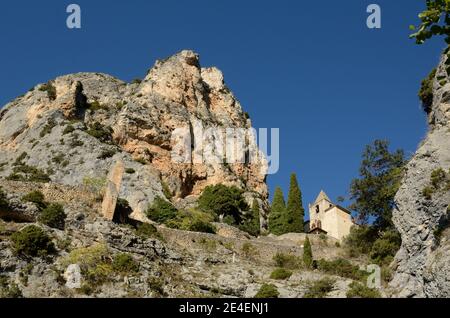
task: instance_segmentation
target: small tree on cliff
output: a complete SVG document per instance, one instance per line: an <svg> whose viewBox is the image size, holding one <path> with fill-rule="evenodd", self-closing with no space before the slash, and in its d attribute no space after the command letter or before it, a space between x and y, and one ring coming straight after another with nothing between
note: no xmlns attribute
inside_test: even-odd
<svg viewBox="0 0 450 318"><path fill-rule="evenodd" d="M299 187L297 180L296 174L292 174L290 181L290 188L288 197L288 201L286 211L286 231L292 233L304 233L304 210L302 202L302 194Z"/></svg>
<svg viewBox="0 0 450 318"><path fill-rule="evenodd" d="M306 239L304 243L303 252L303 262L305 266L305 267L310 268L312 267L313 259L312 250L310 241L308 237L306 237Z"/></svg>
<svg viewBox="0 0 450 318"><path fill-rule="evenodd" d="M258 236L260 233L260 208L257 200L255 199L254 198L252 205L251 210L249 214L244 222L239 228L244 231L254 236Z"/></svg>
<svg viewBox="0 0 450 318"><path fill-rule="evenodd" d="M286 210L285 200L284 199L284 195L281 188L277 187L275 191L269 216L269 230L271 234L280 235L286 233L284 230L284 225L283 218L285 214Z"/></svg>

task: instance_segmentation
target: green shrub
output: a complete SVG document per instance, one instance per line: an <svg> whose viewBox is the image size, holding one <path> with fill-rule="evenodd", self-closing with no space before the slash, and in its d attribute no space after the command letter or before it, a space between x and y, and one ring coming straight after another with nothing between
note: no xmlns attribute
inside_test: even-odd
<svg viewBox="0 0 450 318"><path fill-rule="evenodd" d="M208 233L215 234L216 230L215 226L211 223L214 219L210 214L195 210L181 212L181 211L177 213L176 217L166 222L166 225L171 228L183 230L187 231Z"/></svg>
<svg viewBox="0 0 450 318"><path fill-rule="evenodd" d="M41 170L35 167L22 164L24 165L19 165L15 167L14 168L12 174L8 176L7 180L17 181L34 182L39 182L46 183L51 181L51 180L48 174Z"/></svg>
<svg viewBox="0 0 450 318"><path fill-rule="evenodd" d="M138 272L139 270L139 265L129 254L123 253L115 256L113 261L112 263L112 267L115 271L123 273Z"/></svg>
<svg viewBox="0 0 450 318"><path fill-rule="evenodd" d="M48 134L50 134L53 129L57 124L55 120L51 118L50 118L47 123L44 127L40 133L40 136L41 138Z"/></svg>
<svg viewBox="0 0 450 318"><path fill-rule="evenodd" d="M373 289L366 286L360 283L356 282L352 282L349 286L351 289L347 291L346 296L348 298L381 298L381 295L377 289Z"/></svg>
<svg viewBox="0 0 450 318"><path fill-rule="evenodd" d="M350 231L350 234L346 237L344 241L345 247L351 254L367 254L371 252L372 246L374 242L378 237L378 231L375 227L369 226L353 226Z"/></svg>
<svg viewBox="0 0 450 318"><path fill-rule="evenodd" d="M94 112L96 111L105 109L105 111L108 107L100 103L99 101L95 100L87 105L88 109L89 109Z"/></svg>
<svg viewBox="0 0 450 318"><path fill-rule="evenodd" d="M254 298L263 298L268 299L273 298L277 298L279 297L279 293L277 288L275 285L271 284L263 284L258 292L255 296Z"/></svg>
<svg viewBox="0 0 450 318"><path fill-rule="evenodd" d="M228 225L232 226L236 225L236 221L234 217L232 215L228 215L223 218L223 223L224 223Z"/></svg>
<svg viewBox="0 0 450 318"><path fill-rule="evenodd" d="M102 159L102 160L110 158L114 156L117 152L117 150L113 149L106 149L108 150L103 150L101 154L96 158L98 159Z"/></svg>
<svg viewBox="0 0 450 318"><path fill-rule="evenodd" d="M161 234L160 234L155 226L151 224L146 223L142 223L138 225L136 229L136 234L141 237L145 239L148 238L153 238L162 239Z"/></svg>
<svg viewBox="0 0 450 318"><path fill-rule="evenodd" d="M29 202L33 203L37 206L40 211L44 210L47 206L48 205L45 201L45 198L42 192L38 190L35 190L22 197L22 200L25 202Z"/></svg>
<svg viewBox="0 0 450 318"><path fill-rule="evenodd" d="M251 211L248 213L244 215L244 219L242 224L239 227L240 230L248 233L253 236L258 236L260 233L260 208L257 200L255 199L254 199L252 204Z"/></svg>
<svg viewBox="0 0 450 318"><path fill-rule="evenodd" d="M401 244L401 239L400 234L396 231L385 231L381 237L375 241L372 247L370 254L371 260L380 265L390 263L397 252L400 248Z"/></svg>
<svg viewBox="0 0 450 318"><path fill-rule="evenodd" d="M67 125L63 131L63 135L69 134L75 131L75 127L74 129L73 125Z"/></svg>
<svg viewBox="0 0 450 318"><path fill-rule="evenodd" d="M6 194L0 186L0 209L9 209L9 201Z"/></svg>
<svg viewBox="0 0 450 318"><path fill-rule="evenodd" d="M134 174L136 171L132 168L128 168L124 171L128 174Z"/></svg>
<svg viewBox="0 0 450 318"><path fill-rule="evenodd" d="M86 281L82 287L82 292L88 295L94 292L96 288L111 279L114 271L111 264L111 259L110 252L106 245L102 244L98 244L87 247L75 249L66 256L62 261L62 266L66 267L72 264L79 264L83 277Z"/></svg>
<svg viewBox="0 0 450 318"><path fill-rule="evenodd" d="M366 278L368 274L364 271L361 271L358 266L351 264L348 260L344 259L337 259L332 261L328 261L323 259L317 261L317 269L323 272L330 274L352 279L357 280L362 280Z"/></svg>
<svg viewBox="0 0 450 318"><path fill-rule="evenodd" d="M95 122L87 131L88 134L96 138L102 142L108 143L112 141L112 135L113 131L111 127L106 127L102 125L98 122Z"/></svg>
<svg viewBox="0 0 450 318"><path fill-rule="evenodd" d="M134 84L140 84L142 81L142 79L136 78L134 79L133 79L131 83Z"/></svg>
<svg viewBox="0 0 450 318"><path fill-rule="evenodd" d="M238 224L241 220L241 211L247 211L249 208L242 195L243 191L235 187L229 187L219 184L221 185L208 186L204 190L198 201L198 205L201 210L211 213L217 217L220 215L226 216L231 215Z"/></svg>
<svg viewBox="0 0 450 318"><path fill-rule="evenodd" d="M433 69L427 77L422 81L420 90L418 95L422 103L423 108L426 113L430 113L433 102L433 85L437 70Z"/></svg>
<svg viewBox="0 0 450 318"><path fill-rule="evenodd" d="M247 258L252 258L258 255L259 254L258 251L255 246L250 243L244 243L242 247L242 251L243 255Z"/></svg>
<svg viewBox="0 0 450 318"><path fill-rule="evenodd" d="M292 270L299 269L302 267L302 262L300 258L296 256L288 254L278 253L273 257L276 266L278 267Z"/></svg>
<svg viewBox="0 0 450 318"><path fill-rule="evenodd" d="M303 263L307 268L311 268L313 263L313 259L312 250L309 238L307 236L306 238L303 249Z"/></svg>
<svg viewBox="0 0 450 318"><path fill-rule="evenodd" d="M283 268L278 268L273 271L270 276L271 279L281 280L285 280L290 278L292 276L292 272Z"/></svg>
<svg viewBox="0 0 450 318"><path fill-rule="evenodd" d="M171 200L173 196L171 191L169 187L166 182L162 181L161 180L161 184L162 186L163 192L165 196L168 200Z"/></svg>
<svg viewBox="0 0 450 318"><path fill-rule="evenodd" d="M333 279L327 278L323 278L323 279L316 281L312 283L308 286L308 289L304 296L304 298L325 298L328 294L330 292L333 290L335 282Z"/></svg>
<svg viewBox="0 0 450 318"><path fill-rule="evenodd" d="M57 95L56 87L54 86L52 82L48 82L48 83L42 85L39 89L39 91L47 92L47 95L49 99L53 101L54 100L56 99Z"/></svg>
<svg viewBox="0 0 450 318"><path fill-rule="evenodd" d="M434 170L431 175L431 183L434 188L439 189L441 185L442 184L446 181L447 177L446 172L441 168Z"/></svg>
<svg viewBox="0 0 450 318"><path fill-rule="evenodd" d="M40 256L45 256L54 253L55 249L54 245L51 240L42 229L34 225L30 225L18 232L12 234L11 238L15 252L20 255L31 256L31 257Z"/></svg>
<svg viewBox="0 0 450 318"><path fill-rule="evenodd" d="M17 284L10 282L8 278L5 276L0 276L0 299L4 298L6 299L10 299L23 298L23 295Z"/></svg>
<svg viewBox="0 0 450 318"><path fill-rule="evenodd" d="M67 215L65 214L63 206L59 204L51 204L43 210L42 211L38 219L41 223L53 228L63 230L65 226L65 222Z"/></svg>
<svg viewBox="0 0 450 318"><path fill-rule="evenodd" d="M165 223L175 218L177 215L178 210L169 202L165 200L160 197L156 197L154 201L151 206L147 209L146 213L149 219L155 222L160 223Z"/></svg>

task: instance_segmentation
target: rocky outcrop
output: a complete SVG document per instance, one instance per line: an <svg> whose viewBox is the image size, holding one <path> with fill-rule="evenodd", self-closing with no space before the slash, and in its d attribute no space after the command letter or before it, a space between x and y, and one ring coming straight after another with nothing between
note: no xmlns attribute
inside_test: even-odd
<svg viewBox="0 0 450 318"><path fill-rule="evenodd" d="M450 262L449 243L441 233L445 232L448 223L450 196L449 178L450 174L450 82L446 69L447 56L444 56L438 68L434 84L434 99L432 109L429 115L430 130L414 156L407 166L407 171L400 189L395 197L396 207L393 214L394 223L402 235L402 246L396 257L396 273L391 285L394 289L394 293L400 297L450 297ZM443 177L438 183L436 176L439 171L447 174L447 180ZM433 185L432 174L435 180Z"/></svg>
<svg viewBox="0 0 450 318"><path fill-rule="evenodd" d="M113 164L120 159L124 164L125 172L119 197L128 200L138 219L142 219L142 213L156 196L164 197L163 193L169 191L175 203L183 207L183 201L192 202L206 186L220 183L228 185L234 185L244 190L250 204L255 197L263 208L263 222L267 208L266 163L262 155L259 162L234 163L199 161L176 162L171 158L175 147L172 133L178 128L187 128L193 140L198 142L203 137L198 134L199 128L251 128L251 122L230 90L226 87L222 73L217 68L201 68L198 55L191 51L183 51L167 59L157 62L142 82L127 84L108 75L95 73L82 73L63 76L37 87L0 109L0 177L16 180L36 181L35 179L74 186L89 182L105 180ZM248 138L245 145L247 149L256 147L256 139Z"/></svg>

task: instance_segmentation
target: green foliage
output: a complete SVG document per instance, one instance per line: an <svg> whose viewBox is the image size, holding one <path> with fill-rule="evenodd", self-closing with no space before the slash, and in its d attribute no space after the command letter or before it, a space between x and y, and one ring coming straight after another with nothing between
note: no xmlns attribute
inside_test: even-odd
<svg viewBox="0 0 450 318"><path fill-rule="evenodd" d="M82 292L89 295L94 292L96 288L110 279L114 271L111 264L111 259L110 252L106 245L102 244L96 244L88 247L75 249L61 261L63 267L67 267L71 264L78 264L80 267L82 276L86 280L81 289Z"/></svg>
<svg viewBox="0 0 450 318"><path fill-rule="evenodd" d="M350 230L350 234L345 238L344 242L346 249L350 252L351 256L356 256L360 254L369 254L375 241L379 236L378 229L372 226L364 225L360 226L353 226Z"/></svg>
<svg viewBox="0 0 450 318"><path fill-rule="evenodd" d="M88 134L96 138L102 142L109 143L112 141L112 135L113 131L111 127L108 127L104 126L98 122L95 122L87 131Z"/></svg>
<svg viewBox="0 0 450 318"><path fill-rule="evenodd" d="M0 186L0 210L3 209L9 209L9 201L6 194Z"/></svg>
<svg viewBox="0 0 450 318"><path fill-rule="evenodd" d="M337 259L332 261L328 261L323 259L317 261L317 269L328 274L335 275L356 280L361 280L367 277L367 272L360 270L358 266L352 265L349 260L343 259Z"/></svg>
<svg viewBox="0 0 450 318"><path fill-rule="evenodd" d="M283 215L285 214L286 208L284 197L281 187L277 187L275 191L269 216L269 232L276 235L280 235L284 233L283 228Z"/></svg>
<svg viewBox="0 0 450 318"><path fill-rule="evenodd" d="M397 231L391 230L392 231L387 231L382 234L382 236L375 241L372 247L370 254L372 261L379 265L388 264L392 261L395 255L400 248L401 244L401 239L400 235Z"/></svg>
<svg viewBox="0 0 450 318"><path fill-rule="evenodd" d="M116 255L113 260L112 265L113 270L117 272L126 273L138 272L139 270L139 265L129 254L125 253L121 253L121 254Z"/></svg>
<svg viewBox="0 0 450 318"><path fill-rule="evenodd" d="M290 186L287 205L286 207L285 226L284 232L289 233L304 233L304 210L302 200L302 194L299 187L297 179L296 174L292 174L290 180Z"/></svg>
<svg viewBox="0 0 450 318"><path fill-rule="evenodd" d="M134 84L140 84L142 81L142 79L136 78L134 79L133 79L131 83Z"/></svg>
<svg viewBox="0 0 450 318"><path fill-rule="evenodd" d="M55 249L54 245L51 240L42 229L34 225L30 225L18 232L12 234L11 239L15 252L20 255L35 257L36 256L45 256L54 253Z"/></svg>
<svg viewBox="0 0 450 318"><path fill-rule="evenodd" d="M417 44L423 44L428 40L435 36L445 36L445 42L450 45L450 1L446 0L427 0L426 3L427 8L422 12L418 15L421 21L420 25L416 27L411 25L410 29L416 31L416 32L409 37L414 38Z"/></svg>
<svg viewBox="0 0 450 318"><path fill-rule="evenodd" d="M271 284L263 284L258 292L255 296L254 298L265 298L263 299L277 298L279 297L279 293L277 288L275 285Z"/></svg>
<svg viewBox="0 0 450 318"><path fill-rule="evenodd" d="M136 228L136 234L141 237L145 239L150 238L162 239L161 235L158 231L158 230L154 225L146 223L140 223Z"/></svg>
<svg viewBox="0 0 450 318"><path fill-rule="evenodd" d="M23 159L25 158L19 157L14 164L13 173L7 177L7 180L17 181L32 182L39 182L46 183L51 181L49 175L43 171L35 167L24 164Z"/></svg>
<svg viewBox="0 0 450 318"><path fill-rule="evenodd" d="M245 257L250 259L255 257L259 254L258 251L255 246L250 243L244 243L242 246L241 250L243 254Z"/></svg>
<svg viewBox="0 0 450 318"><path fill-rule="evenodd" d="M278 253L273 257L274 262L277 267L282 268L293 270L300 269L302 266L302 262L300 258L296 256L288 254Z"/></svg>
<svg viewBox="0 0 450 318"><path fill-rule="evenodd" d="M353 282L349 285L350 289L347 291L346 296L348 298L381 298L381 296L380 292L376 289L370 288L358 282Z"/></svg>
<svg viewBox="0 0 450 318"><path fill-rule="evenodd" d="M48 83L42 85L39 89L39 91L47 92L47 95L49 99L53 101L54 100L56 99L57 95L56 87L54 86L52 82L48 82Z"/></svg>
<svg viewBox="0 0 450 318"><path fill-rule="evenodd" d="M165 223L175 218L177 215L178 210L169 202L165 200L160 197L156 197L153 203L149 207L146 212L146 213L150 220L159 223Z"/></svg>
<svg viewBox="0 0 450 318"><path fill-rule="evenodd" d="M173 196L171 191L167 183L163 181L161 181L161 185L162 185L163 192L165 196L168 200L171 200Z"/></svg>
<svg viewBox="0 0 450 318"><path fill-rule="evenodd" d="M71 124L67 125L63 131L63 135L69 134L73 132L74 130L75 132L75 127L74 129L73 125L69 125Z"/></svg>
<svg viewBox="0 0 450 318"><path fill-rule="evenodd" d="M42 211L38 219L41 223L53 228L63 230L65 225L65 222L67 215L65 214L63 206L59 204L51 204L43 210Z"/></svg>
<svg viewBox="0 0 450 318"><path fill-rule="evenodd" d="M450 171L448 174L441 168L434 170L431 175L430 181L430 185L425 187L422 191L422 195L428 200L431 200L434 194L439 191L441 190L448 191L450 190Z"/></svg>
<svg viewBox="0 0 450 318"><path fill-rule="evenodd" d="M215 234L216 230L215 226L210 222L214 222L214 218L211 214L196 210L191 210L187 211L179 211L175 218L171 219L166 222L166 225L171 228L183 230L187 231L208 233Z"/></svg>
<svg viewBox="0 0 450 318"><path fill-rule="evenodd" d="M132 168L128 168L124 171L128 174L134 174L136 171Z"/></svg>
<svg viewBox="0 0 450 318"><path fill-rule="evenodd" d="M433 102L433 86L436 74L436 69L435 67L426 78L422 80L421 85L421 87L418 94L420 101L421 99L423 109L427 114L430 113Z"/></svg>
<svg viewBox="0 0 450 318"><path fill-rule="evenodd" d="M107 182L106 178L85 177L83 179L83 185L86 189L89 192L93 193L96 197L96 198L100 200L104 197L103 196Z"/></svg>
<svg viewBox="0 0 450 318"><path fill-rule="evenodd" d="M308 268L311 268L313 263L313 258L311 245L310 241L308 237L306 237L306 239L304 243L303 252L303 261L304 265Z"/></svg>
<svg viewBox="0 0 450 318"><path fill-rule="evenodd" d="M277 268L271 273L270 277L271 279L280 280L284 280L288 279L292 276L292 272L283 268Z"/></svg>
<svg viewBox="0 0 450 318"><path fill-rule="evenodd" d="M22 200L25 202L29 202L33 203L37 206L40 211L44 210L47 206L48 205L45 201L45 198L42 192L38 190L35 190L22 197Z"/></svg>
<svg viewBox="0 0 450 318"><path fill-rule="evenodd" d="M107 110L108 108L107 106L100 103L100 102L96 100L92 102L88 104L87 103L87 108L94 112L101 110Z"/></svg>
<svg viewBox="0 0 450 318"><path fill-rule="evenodd" d="M105 149L107 150L103 150L102 152L97 158L102 160L113 157L117 152L117 150L113 149Z"/></svg>
<svg viewBox="0 0 450 318"><path fill-rule="evenodd" d="M246 232L250 234L250 235L257 236L260 234L260 208L257 200L255 199L254 199L252 204L251 213L245 217L244 221L242 222L244 223L239 226L239 229Z"/></svg>
<svg viewBox="0 0 450 318"><path fill-rule="evenodd" d="M9 279L5 276L0 276L0 299L5 298L3 299L8 299L23 298L23 295L17 284L14 283L9 281Z"/></svg>
<svg viewBox="0 0 450 318"><path fill-rule="evenodd" d="M394 228L383 231L381 231L377 228L373 226L355 226L351 228L350 234L345 238L345 245L351 256L357 256L360 254L368 255L372 261L380 265L389 263L393 258L399 249L401 244L401 238L398 232Z"/></svg>
<svg viewBox="0 0 450 318"><path fill-rule="evenodd" d="M327 277L309 284L308 289L304 296L304 298L325 298L328 294L330 292L333 290L335 282L334 280Z"/></svg>
<svg viewBox="0 0 450 318"><path fill-rule="evenodd" d="M243 191L235 187L229 187L219 184L220 185L209 186L205 188L198 201L199 208L205 212L211 213L217 217L221 215L226 216L231 215L239 224L241 220L241 211L247 211L249 208L242 195Z"/></svg>
<svg viewBox="0 0 450 318"><path fill-rule="evenodd" d="M55 120L52 118L50 118L47 123L43 128L41 132L40 131L40 136L41 138L47 135L48 134L50 134L53 129L57 124Z"/></svg>
<svg viewBox="0 0 450 318"><path fill-rule="evenodd" d="M360 169L360 179L353 179L350 190L351 198L354 201L350 208L358 213L358 217L361 222L367 222L370 216L375 218L374 225L382 229L393 227L392 220L392 210L394 206L394 198L400 186L404 171L405 160L403 151L398 150L393 153L389 152L389 141L377 140L373 144L367 146L363 154L363 158Z"/></svg>

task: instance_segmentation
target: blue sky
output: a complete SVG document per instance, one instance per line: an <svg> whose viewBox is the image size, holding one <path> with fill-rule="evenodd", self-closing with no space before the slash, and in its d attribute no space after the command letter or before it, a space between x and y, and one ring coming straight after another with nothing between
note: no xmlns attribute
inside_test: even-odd
<svg viewBox="0 0 450 318"><path fill-rule="evenodd" d="M332 199L346 194L351 179L357 176L361 153L365 145L378 138L389 139L393 148L404 148L407 154L413 153L426 132L426 119L420 108L417 93L421 79L437 64L443 41L435 41L419 47L409 38L408 26L417 22L417 15L424 7L425 0L402 0L290 1L194 0L190 1L136 0L125 1L85 0L62 1L58 0L24 1L2 2L0 13L0 37L2 45L0 52L0 106L5 104L35 85L64 74L83 71L108 73L127 81L145 75L156 59L166 57L184 49L192 49L199 53L204 66L216 66L224 72L226 82L251 116L255 127L280 128L281 140L281 165L279 173L268 178L271 193L278 184L287 192L290 172L298 173L305 207L323 188ZM366 7L371 3L378 3L382 9L382 29L372 31L366 27ZM76 3L82 7L82 30L66 29L66 5Z"/></svg>

